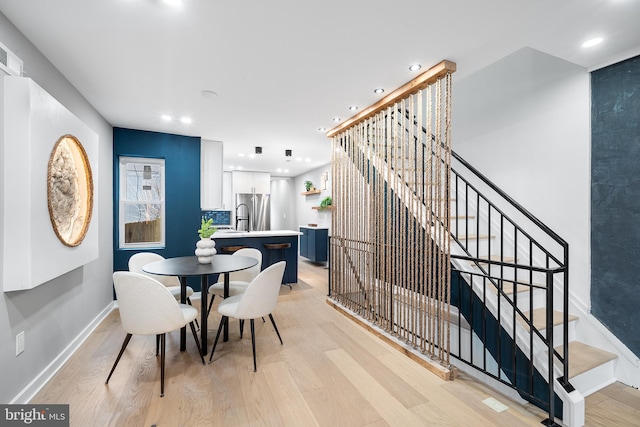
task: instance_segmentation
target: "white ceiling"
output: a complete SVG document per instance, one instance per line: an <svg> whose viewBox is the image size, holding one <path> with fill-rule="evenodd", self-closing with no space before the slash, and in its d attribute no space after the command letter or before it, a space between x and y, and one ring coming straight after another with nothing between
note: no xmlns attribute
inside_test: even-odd
<svg viewBox="0 0 640 427"><path fill-rule="evenodd" d="M411 63L421 63L424 71L444 59L458 63L454 82L526 46L564 59L590 69L640 54L640 0L460 0L438 1L416 0L327 0L312 2L296 0L184 0L180 7L171 6L160 0L0 0L0 10L66 77L113 126L189 135L224 142L224 168L243 166L245 170L267 171L280 176L295 176L330 161L329 140L317 129L335 127L332 117L351 117L350 104L365 108L382 96L372 93L375 87L384 87L389 92L418 75L407 68ZM192 117L193 124L164 123L161 114ZM605 38L601 44L588 50L580 46L585 40L598 36ZM237 155L254 153L254 146L261 146L264 153L252 159ZM202 90L213 90L218 96L208 98L201 95ZM293 149L293 157L287 163L283 150ZM276 168L289 169L289 173L277 173ZM28 62L23 66L27 77L30 71Z"/></svg>

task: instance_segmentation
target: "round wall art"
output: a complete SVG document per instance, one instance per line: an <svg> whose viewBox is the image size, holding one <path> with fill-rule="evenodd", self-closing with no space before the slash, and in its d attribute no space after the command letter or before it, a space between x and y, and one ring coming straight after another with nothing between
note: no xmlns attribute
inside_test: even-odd
<svg viewBox="0 0 640 427"><path fill-rule="evenodd" d="M64 245L72 247L79 246L86 234L91 220L93 200L93 183L91 169L88 157L81 143L75 136L67 134L61 137L56 143L49 159L47 175L47 192L49 216L56 235Z"/></svg>

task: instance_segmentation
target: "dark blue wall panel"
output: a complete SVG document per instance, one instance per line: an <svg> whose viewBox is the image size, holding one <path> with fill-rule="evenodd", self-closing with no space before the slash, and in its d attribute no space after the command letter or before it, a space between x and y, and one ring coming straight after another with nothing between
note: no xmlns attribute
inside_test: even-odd
<svg viewBox="0 0 640 427"><path fill-rule="evenodd" d="M114 184L114 270L128 270L128 260L137 250L122 250L118 248L119 156L164 158L165 162L166 243L165 248L154 248L153 251L167 258L171 257L193 255L198 237L197 230L200 225L201 214L200 207L200 138L120 128L114 128L113 132L114 144L113 168ZM189 285L199 290L199 279L189 281Z"/></svg>
<svg viewBox="0 0 640 427"><path fill-rule="evenodd" d="M640 335L636 330L640 320L640 271L637 264L640 259L640 56L593 72L591 79L592 89L591 240L591 293L592 313L637 355L640 355Z"/></svg>

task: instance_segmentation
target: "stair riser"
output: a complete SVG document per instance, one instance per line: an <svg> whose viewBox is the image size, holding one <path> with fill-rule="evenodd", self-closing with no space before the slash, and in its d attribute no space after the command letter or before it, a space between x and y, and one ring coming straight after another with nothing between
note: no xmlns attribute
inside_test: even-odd
<svg viewBox="0 0 640 427"><path fill-rule="evenodd" d="M562 325L555 325L553 329L553 335L554 347L559 346L563 344L563 339L564 333ZM569 341L575 340L575 334L576 326L575 321L573 322L570 321L568 327L568 333ZM540 331L543 336L546 337L546 331L543 327Z"/></svg>
<svg viewBox="0 0 640 427"><path fill-rule="evenodd" d="M570 372L570 383L585 397L615 382L615 368L616 360L612 360L597 367L572 378Z"/></svg>

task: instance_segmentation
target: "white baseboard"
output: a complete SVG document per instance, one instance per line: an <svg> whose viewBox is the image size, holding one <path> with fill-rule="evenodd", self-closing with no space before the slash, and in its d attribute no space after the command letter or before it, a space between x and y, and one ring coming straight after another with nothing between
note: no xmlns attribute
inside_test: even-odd
<svg viewBox="0 0 640 427"><path fill-rule="evenodd" d="M19 393L8 403L13 404L28 404L30 401L40 390L60 369L97 327L109 314L115 307L115 301L113 301L89 324L81 332L45 369L41 372Z"/></svg>

